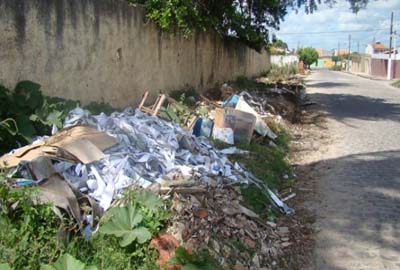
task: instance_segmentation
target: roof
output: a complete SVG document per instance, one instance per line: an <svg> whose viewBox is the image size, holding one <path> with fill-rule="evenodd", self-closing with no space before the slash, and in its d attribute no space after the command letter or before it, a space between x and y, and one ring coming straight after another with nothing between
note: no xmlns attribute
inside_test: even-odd
<svg viewBox="0 0 400 270"><path fill-rule="evenodd" d="M377 49L385 49L385 45L382 43L375 43L371 44L368 44L372 46L372 48Z"/></svg>
<svg viewBox="0 0 400 270"><path fill-rule="evenodd" d="M336 48L335 53L336 56L341 55L349 54L349 50L347 49L340 49L339 52Z"/></svg>
<svg viewBox="0 0 400 270"><path fill-rule="evenodd" d="M321 57L331 56L331 52L323 49L321 48L315 48L315 49L317 52L320 58Z"/></svg>

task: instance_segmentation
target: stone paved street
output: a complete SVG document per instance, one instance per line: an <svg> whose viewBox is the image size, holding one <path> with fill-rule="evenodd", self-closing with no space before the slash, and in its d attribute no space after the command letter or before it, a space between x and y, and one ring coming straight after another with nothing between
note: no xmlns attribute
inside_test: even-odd
<svg viewBox="0 0 400 270"><path fill-rule="evenodd" d="M321 70L313 71L311 76L307 78L308 92L312 100L318 102L318 108L327 113L328 130L333 142L326 153L322 153L323 170L317 184L320 201L316 206L317 210L315 264L315 269L400 269L400 90L390 86L387 82L371 80L343 73Z"/></svg>

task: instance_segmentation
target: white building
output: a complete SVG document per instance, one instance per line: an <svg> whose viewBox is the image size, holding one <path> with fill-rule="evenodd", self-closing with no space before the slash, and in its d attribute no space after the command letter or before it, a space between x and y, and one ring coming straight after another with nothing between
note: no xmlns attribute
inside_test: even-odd
<svg viewBox="0 0 400 270"><path fill-rule="evenodd" d="M378 54L385 52L389 48L386 48L384 44L379 42L375 42L377 43L368 44L365 50L365 53L369 55Z"/></svg>

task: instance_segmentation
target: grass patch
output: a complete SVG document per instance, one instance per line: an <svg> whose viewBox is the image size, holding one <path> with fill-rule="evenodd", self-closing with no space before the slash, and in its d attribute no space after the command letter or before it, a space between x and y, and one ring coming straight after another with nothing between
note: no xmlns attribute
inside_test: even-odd
<svg viewBox="0 0 400 270"><path fill-rule="evenodd" d="M290 138L289 134L283 127L278 124L270 124L270 128L279 136L275 141L276 147L269 147L267 139L259 140L254 140L249 144L238 145L238 148L250 151L250 155L232 155L230 159L234 162L238 162L243 165L259 179L263 181L265 185L272 189L278 189L291 183L287 180L283 181L285 175L289 175L292 173L292 169L286 158L289 151L289 147L288 145ZM269 204L269 198L265 191L261 190L254 185L241 185L241 192L246 205L251 208L262 217L268 217L272 215L267 211ZM223 148L227 145L217 142L215 144L217 148Z"/></svg>
<svg viewBox="0 0 400 270"><path fill-rule="evenodd" d="M400 88L400 80L393 82L391 85L395 87Z"/></svg>

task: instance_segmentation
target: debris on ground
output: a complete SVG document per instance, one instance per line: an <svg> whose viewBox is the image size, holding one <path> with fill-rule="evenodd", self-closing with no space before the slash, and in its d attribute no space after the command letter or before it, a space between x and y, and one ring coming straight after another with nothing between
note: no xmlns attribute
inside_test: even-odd
<svg viewBox="0 0 400 270"><path fill-rule="evenodd" d="M202 97L193 108L161 93L153 105L144 106L149 93L145 93L138 109L128 108L121 112L93 115L88 111L79 107L70 111L61 130L54 129L54 135L37 138L32 144L14 150L0 158L0 167L7 170L7 183L13 187L34 186L39 188L37 203L51 203L55 206L54 211L62 220L60 209L74 220L77 228L89 239L98 229L99 220L108 209L114 209L126 190L132 188L146 189L170 199L172 215L165 234L152 239L150 245L159 252L159 265L165 265L174 255L174 249L181 245L190 250L200 250L205 249L227 269L256 269L275 266L277 259L292 243L289 236L289 228L272 222L267 222L246 205L241 193L241 186L255 186L271 204L270 210L290 215L295 211L285 203L296 196L293 192L286 194L282 200L276 190L272 191L262 179L258 179L240 163L231 161L228 155L247 155L252 154L234 146L218 150L210 138L232 145L250 144L254 140L261 138L268 142L264 147L277 147L278 135L269 126L270 121L280 122L283 117L295 118L303 96L297 85L289 88L281 85L261 90L244 89L237 91L231 85L225 84L221 89L224 99L217 101ZM283 103L282 108L277 105Z"/></svg>
<svg viewBox="0 0 400 270"><path fill-rule="evenodd" d="M205 249L209 251L213 257L218 258L224 269L233 269L234 266L239 264L248 269L252 266L262 265L264 267L272 266L273 261L282 254L285 249L292 244L288 237L289 231L287 227L279 227L273 222L268 223L263 220L255 213L244 205L243 199L240 192L240 188L229 185L225 186L213 187L212 186L204 187L206 192L197 194L175 193L172 197L172 209L173 213L171 222L172 224L166 230L179 240L185 243L188 249L199 250ZM259 262L254 265L254 261Z"/></svg>

